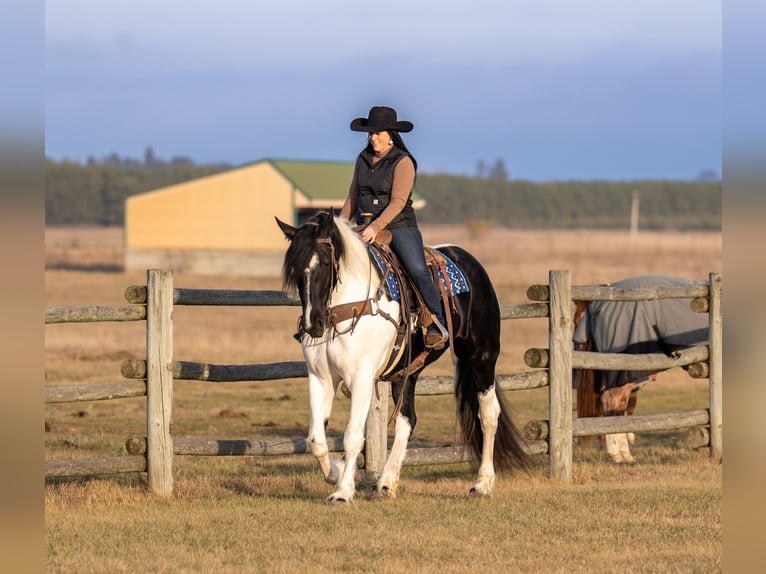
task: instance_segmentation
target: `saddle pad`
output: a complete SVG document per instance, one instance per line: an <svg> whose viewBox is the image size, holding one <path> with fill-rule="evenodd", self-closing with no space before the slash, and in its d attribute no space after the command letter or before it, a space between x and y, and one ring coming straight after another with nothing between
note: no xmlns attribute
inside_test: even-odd
<svg viewBox="0 0 766 574"><path fill-rule="evenodd" d="M449 283L453 294L465 293L469 291L468 284L462 272L452 260L440 252L446 261L445 267L447 272ZM396 278L393 274L386 275L386 285L392 300L399 302L401 301L400 287ZM385 271L386 265L382 258L374 247L369 246L369 250L376 262L381 273ZM438 271L441 282L448 287L441 269Z"/></svg>

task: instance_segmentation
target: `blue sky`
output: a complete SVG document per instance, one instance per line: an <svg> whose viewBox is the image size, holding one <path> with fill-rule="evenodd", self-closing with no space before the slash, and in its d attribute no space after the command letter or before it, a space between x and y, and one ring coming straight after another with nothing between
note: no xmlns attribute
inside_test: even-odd
<svg viewBox="0 0 766 574"><path fill-rule="evenodd" d="M555 0L387 1L381 10L356 0L283 0L279 2L147 0L119 3L100 0L47 0L45 25L46 87L45 118L46 156L81 161L110 154L140 158L150 144L158 157L186 156L198 163L224 162L238 165L267 157L351 161L364 144L364 135L349 131L350 120L366 115L371 105L391 105L416 128L404 137L423 171L475 175L478 161L490 164L501 158L512 177L540 181L570 179L693 179L704 169L721 173L722 88L721 51L722 0Z"/></svg>

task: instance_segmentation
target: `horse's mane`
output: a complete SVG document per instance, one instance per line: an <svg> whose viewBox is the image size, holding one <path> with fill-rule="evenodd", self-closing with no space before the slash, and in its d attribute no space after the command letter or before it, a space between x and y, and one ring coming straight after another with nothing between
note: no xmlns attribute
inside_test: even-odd
<svg viewBox="0 0 766 574"><path fill-rule="evenodd" d="M349 221L341 217L334 217L335 225L339 233L340 238L344 245L344 257L339 260L340 269L339 272L344 277L353 276L357 276L365 280L369 279L370 271L370 256L368 246L362 241L357 233L353 230Z"/></svg>
<svg viewBox="0 0 766 574"><path fill-rule="evenodd" d="M302 280L304 270L308 268L312 258L316 254L329 275L333 273L331 257L335 257L339 273L343 277L357 275L365 279L369 278L369 252L367 247L352 228L346 219L334 216L334 226L329 226L327 219L330 215L326 212L321 212L313 217L305 224L297 228L285 255L282 273L284 289L297 288ZM328 236L332 244L332 249L320 247L319 240ZM337 276L332 279L337 282ZM331 288L335 287L334 282Z"/></svg>
<svg viewBox="0 0 766 574"><path fill-rule="evenodd" d="M306 223L295 229L285 256L282 273L284 289L297 288L301 282L304 271L309 267L313 256L318 256L322 260L323 258L330 262L330 249L318 250L318 241L323 235L328 215L326 212L320 212L314 216ZM343 258L343 244L331 237L335 250L335 258Z"/></svg>

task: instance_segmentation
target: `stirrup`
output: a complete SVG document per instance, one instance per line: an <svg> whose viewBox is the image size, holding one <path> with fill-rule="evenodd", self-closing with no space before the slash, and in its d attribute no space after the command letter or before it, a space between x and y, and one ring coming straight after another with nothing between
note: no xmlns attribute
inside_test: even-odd
<svg viewBox="0 0 766 574"><path fill-rule="evenodd" d="M432 317L433 322L426 331L425 338L425 343L426 347L438 350L444 347L449 335L447 330L436 317ZM435 328L436 332L433 332Z"/></svg>

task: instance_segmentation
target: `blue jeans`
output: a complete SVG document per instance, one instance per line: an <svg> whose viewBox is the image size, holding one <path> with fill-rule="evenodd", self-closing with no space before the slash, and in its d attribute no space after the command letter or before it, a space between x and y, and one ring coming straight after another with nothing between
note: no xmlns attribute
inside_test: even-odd
<svg viewBox="0 0 766 574"><path fill-rule="evenodd" d="M441 297L433 281L425 261L422 236L420 230L416 227L407 226L389 229L392 235L391 248L397 256L416 286L430 312L438 319L441 324L445 325L444 317L441 306Z"/></svg>

